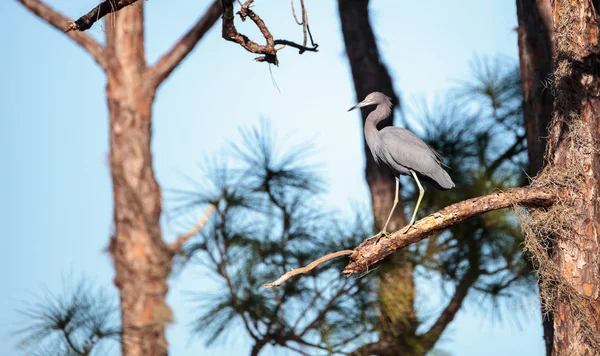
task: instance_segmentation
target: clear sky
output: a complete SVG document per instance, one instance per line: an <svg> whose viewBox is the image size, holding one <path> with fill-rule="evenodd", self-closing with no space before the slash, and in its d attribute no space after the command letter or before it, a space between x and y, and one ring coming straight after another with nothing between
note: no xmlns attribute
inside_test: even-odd
<svg viewBox="0 0 600 356"><path fill-rule="evenodd" d="M93 60L70 40L23 9L16 1L2 1L0 26L2 94L0 98L0 197L0 230L4 255L0 262L2 285L0 292L0 356L17 354L11 334L20 319L17 308L35 299L44 287L56 293L62 290L64 275L84 276L112 290L113 269L106 248L111 230L111 188L107 164L108 142L108 120L104 94L105 78ZM154 151L156 176L163 188L189 188L181 173L202 179L197 163L209 155L220 155L229 142L239 139L238 127L258 124L260 116L269 118L280 137L291 137L292 142L312 139L320 151L316 160L323 164L323 172L329 184L328 200L332 207L348 212L357 201L366 204L368 197L363 171L362 141L358 113L345 113L355 100L337 15L337 0L306 0L312 31L320 51L299 56L294 49L281 51L279 68L252 61L254 56L221 38L218 26L210 31L193 52L160 88L154 107ZM393 76L395 86L406 103L441 93L457 80L469 77L469 61L476 55L504 55L517 60L515 1L496 0L428 1L399 1L371 0L371 17L383 56ZM515 315L503 318L503 323L492 321L489 304L471 298L445 333L438 349L458 355L544 355L537 301L507 303ZM168 331L172 355L247 355L248 341L241 332L230 335L225 342L206 350L202 342L191 337L187 325L192 319L188 293L210 288L211 282L200 269L191 267L173 277L168 299L175 312L176 322ZM147 59L153 63L201 14L210 1L146 1ZM258 0L255 7L278 38L301 39L301 29L293 23L288 1ZM48 3L71 18L82 14L96 4L96 0L53 0ZM420 315L434 314L438 296L435 283L420 280ZM165 238L170 240L183 229L168 219L168 209L163 227ZM102 41L104 26L96 25L88 32ZM255 33L246 23L239 30ZM510 320L520 317L520 326Z"/></svg>

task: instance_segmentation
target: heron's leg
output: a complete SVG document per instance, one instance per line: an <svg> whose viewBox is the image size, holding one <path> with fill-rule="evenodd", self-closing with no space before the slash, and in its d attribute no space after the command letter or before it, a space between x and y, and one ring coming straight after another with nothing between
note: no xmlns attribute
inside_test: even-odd
<svg viewBox="0 0 600 356"><path fill-rule="evenodd" d="M398 194L399 196L399 178L395 176L395 184L396 182L395 189L395 196L392 208L387 219L382 231L383 234L385 234L387 230L386 230L390 220L399 201Z"/></svg>
<svg viewBox="0 0 600 356"><path fill-rule="evenodd" d="M419 196L412 215L410 223L404 228L403 227L402 232L403 234L407 232L414 223L419 206L424 195L424 190L415 172L411 170L411 173L416 182L417 185L419 189Z"/></svg>
<svg viewBox="0 0 600 356"><path fill-rule="evenodd" d="M399 196L399 178L395 176L396 184L396 189L394 202L391 210L383 229L380 232L373 236L367 239L368 240L372 240L370 239L376 238L376 244L383 235L387 235L387 233L386 229L388 224L399 201L398 194Z"/></svg>

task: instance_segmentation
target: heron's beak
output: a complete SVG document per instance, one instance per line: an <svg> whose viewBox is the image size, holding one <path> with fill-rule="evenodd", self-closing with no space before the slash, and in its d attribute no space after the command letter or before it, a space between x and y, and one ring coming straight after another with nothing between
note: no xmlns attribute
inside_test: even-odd
<svg viewBox="0 0 600 356"><path fill-rule="evenodd" d="M369 102L363 101L350 108L347 112L349 112L357 108L359 108L372 104Z"/></svg>

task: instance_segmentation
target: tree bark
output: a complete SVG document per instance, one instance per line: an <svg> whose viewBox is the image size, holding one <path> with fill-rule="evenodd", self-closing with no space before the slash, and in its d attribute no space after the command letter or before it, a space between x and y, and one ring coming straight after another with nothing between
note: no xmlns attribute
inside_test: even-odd
<svg viewBox="0 0 600 356"><path fill-rule="evenodd" d="M153 173L151 148L151 108L155 92L143 79L147 68L144 51L143 1L136 6L128 7L108 16L105 25L106 29L108 61L106 93L110 115L110 168L113 186L115 233L111 240L110 251L114 260L116 272L115 283L120 292L121 314L123 329L121 349L123 356L168 355L168 346L165 335L166 324L173 318L165 299L168 288L167 279L171 269L171 253L162 239L159 221L161 213L161 193Z"/></svg>
<svg viewBox="0 0 600 356"><path fill-rule="evenodd" d="M161 193L153 172L151 149L151 134L152 104L158 87L192 50L221 14L220 0L214 0L207 10L181 39L151 67L147 67L144 48L144 30L143 1L139 1L133 6L126 6L136 1L121 0L107 12L115 11L105 17L106 48L88 35L69 25L74 23L39 0L18 0L23 6L55 28L63 31L67 27L69 37L89 53L107 74L106 92L110 118L110 168L113 187L115 232L111 239L109 250L113 258L116 270L115 283L120 293L122 331L121 350L122 355L147 356L166 355L168 347L165 335L165 327L172 319L172 313L165 300L168 289L167 279L171 270L172 258L193 233L201 229L214 207L209 209L191 232L180 237L169 246L163 240L159 222L161 213ZM99 11L105 16L105 9L96 8L91 11ZM100 16L93 17L94 22L99 20Z"/></svg>
<svg viewBox="0 0 600 356"><path fill-rule="evenodd" d="M554 50L553 41L553 32L552 11L549 0L517 0L518 35L519 58L523 95L523 110L527 134L529 166L528 174L533 177L540 171L543 165L547 133L554 106L554 98L552 89L553 57Z"/></svg>
<svg viewBox="0 0 600 356"><path fill-rule="evenodd" d="M527 136L528 158L529 165L528 174L532 177L536 176L543 166L545 153L547 132L554 106L554 99L551 80L553 72L553 57L554 53L552 11L549 0L517 0L518 34L519 59L523 96L523 112ZM551 356L553 339L554 323L552 311L546 310L542 303L542 322L547 356ZM551 246L547 246L549 255Z"/></svg>
<svg viewBox="0 0 600 356"><path fill-rule="evenodd" d="M394 347L382 347L372 344L366 349L360 351L370 352L377 349L387 350L387 354L394 355L410 352L415 337L418 324L414 307L415 296L412 264L408 260L408 251L401 251L384 263L379 270L380 280L379 292L382 329L379 342L383 345L394 345ZM369 18L368 0L338 0L339 13L344 41L353 79L357 101L363 100L370 92L379 91L391 97L394 105L399 106L399 100L393 89L392 80L386 67L381 60ZM395 181L393 173L384 165L377 166L364 140L363 142L366 161L365 176L370 190L375 227L378 231L382 228L393 204L395 193ZM400 200L388 227L389 231L394 231L406 224L402 200ZM381 123L380 127L391 126L393 122L393 116ZM370 110L362 108L361 112L363 125Z"/></svg>
<svg viewBox="0 0 600 356"><path fill-rule="evenodd" d="M557 286L554 325L554 342L553 355L598 355L600 351L600 341L598 335L600 328L600 253L598 224L600 220L600 199L598 191L600 184L600 158L598 148L600 136L600 41L598 22L598 12L600 8L600 1L552 0L556 50L555 71L555 108L548 141L548 165L543 172L551 178L560 177L561 173L569 178L569 194L564 197L564 215L569 217L568 230L563 230L555 237L552 257L557 266L560 279Z"/></svg>

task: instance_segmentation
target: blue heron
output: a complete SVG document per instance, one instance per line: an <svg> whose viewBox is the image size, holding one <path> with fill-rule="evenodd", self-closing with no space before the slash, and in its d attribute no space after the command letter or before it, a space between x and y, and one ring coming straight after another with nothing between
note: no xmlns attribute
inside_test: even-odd
<svg viewBox="0 0 600 356"><path fill-rule="evenodd" d="M442 156L413 133L405 129L391 126L378 130L376 125L390 116L392 110L392 103L389 97L379 92L372 92L364 100L351 108L347 111L371 105L378 105L368 116L365 122L364 130L366 141L376 163L384 162L395 174L396 188L394 203L382 231L372 237L379 237L387 234L386 229L398 202L399 175L413 176L419 190L419 195L409 224L402 229L402 233L406 233L414 223L418 209L424 194L424 190L420 183L420 179L441 190L448 190L455 186L451 178L442 166Z"/></svg>

